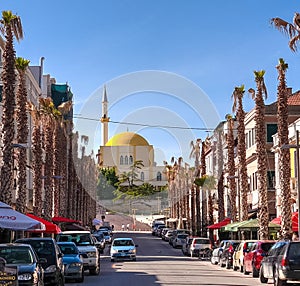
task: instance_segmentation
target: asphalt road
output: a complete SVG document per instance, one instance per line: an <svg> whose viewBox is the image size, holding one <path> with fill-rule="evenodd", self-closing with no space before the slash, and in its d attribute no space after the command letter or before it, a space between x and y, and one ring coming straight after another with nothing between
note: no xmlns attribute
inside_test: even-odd
<svg viewBox="0 0 300 286"><path fill-rule="evenodd" d="M170 286L193 285L222 286L237 286L260 285L273 285L273 280L266 284L261 284L258 278L252 278L251 274L247 276L241 273L225 269L206 261L201 261L197 258L192 258L183 256L180 249L174 249L166 242L159 238L153 236L148 232L143 233L139 232L125 232L114 233L114 237L132 237L138 246L137 251L137 262L125 261L120 261L112 263L109 256L109 247L106 247L105 251L101 258L101 272L99 276L89 276L88 271L84 283L69 283L65 285L82 286L82 285L97 286L114 286L118 285L127 286Z"/></svg>

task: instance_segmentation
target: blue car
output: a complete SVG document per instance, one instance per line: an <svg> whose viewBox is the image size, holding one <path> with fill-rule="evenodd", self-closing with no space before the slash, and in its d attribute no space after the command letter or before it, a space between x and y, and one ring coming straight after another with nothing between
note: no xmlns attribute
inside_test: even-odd
<svg viewBox="0 0 300 286"><path fill-rule="evenodd" d="M75 243L73 242L57 242L57 243L63 254L64 273L66 281L67 280L74 280L81 283L84 281L84 273L82 255L79 251Z"/></svg>

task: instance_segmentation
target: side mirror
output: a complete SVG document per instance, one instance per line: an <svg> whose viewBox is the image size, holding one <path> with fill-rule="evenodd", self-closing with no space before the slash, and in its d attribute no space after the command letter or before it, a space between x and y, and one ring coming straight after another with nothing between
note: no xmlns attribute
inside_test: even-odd
<svg viewBox="0 0 300 286"><path fill-rule="evenodd" d="M80 253L80 256L83 258L88 258L88 255L85 253Z"/></svg>

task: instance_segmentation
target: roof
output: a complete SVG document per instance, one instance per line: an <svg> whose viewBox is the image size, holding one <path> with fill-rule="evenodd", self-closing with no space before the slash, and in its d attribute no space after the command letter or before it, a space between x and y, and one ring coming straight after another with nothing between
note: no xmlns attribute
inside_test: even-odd
<svg viewBox="0 0 300 286"><path fill-rule="evenodd" d="M298 91L294 93L288 98L288 103L289 107L291 105L300 105L300 91Z"/></svg>
<svg viewBox="0 0 300 286"><path fill-rule="evenodd" d="M149 144L145 138L138 134L131 132L125 132L114 135L112 138L111 136L110 140L104 145L107 146L149 146Z"/></svg>

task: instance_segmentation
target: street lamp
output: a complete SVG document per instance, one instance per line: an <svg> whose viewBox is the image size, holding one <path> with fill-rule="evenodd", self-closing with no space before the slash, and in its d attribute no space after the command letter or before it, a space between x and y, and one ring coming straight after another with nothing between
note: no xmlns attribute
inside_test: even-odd
<svg viewBox="0 0 300 286"><path fill-rule="evenodd" d="M298 235L300 235L300 225L299 221L300 215L300 178L299 153L300 153L299 150L300 147L299 142L299 130L296 130L296 144L285 144L281 146L281 149L288 149L295 148L296 150L296 164L297 170L296 174L297 178L297 182L298 200Z"/></svg>
<svg viewBox="0 0 300 286"><path fill-rule="evenodd" d="M241 207L240 202L241 204L240 193L240 179L238 175L234 175L236 176L227 176L228 179L237 179L238 189L237 187L238 197L238 213L239 219L241 222Z"/></svg>

